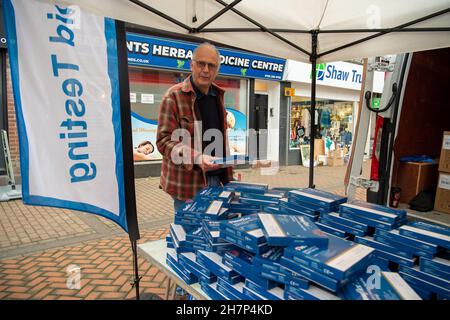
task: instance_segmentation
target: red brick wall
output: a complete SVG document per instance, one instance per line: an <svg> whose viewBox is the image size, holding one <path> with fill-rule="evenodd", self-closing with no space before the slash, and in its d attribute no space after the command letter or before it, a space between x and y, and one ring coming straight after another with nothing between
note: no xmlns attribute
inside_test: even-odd
<svg viewBox="0 0 450 320"><path fill-rule="evenodd" d="M15 112L13 92L12 87L11 74L9 62L9 56L7 53L6 61L7 67L6 86L8 117L8 132L9 144L12 162L15 175L19 175L20 173L19 146L17 129L16 116Z"/></svg>

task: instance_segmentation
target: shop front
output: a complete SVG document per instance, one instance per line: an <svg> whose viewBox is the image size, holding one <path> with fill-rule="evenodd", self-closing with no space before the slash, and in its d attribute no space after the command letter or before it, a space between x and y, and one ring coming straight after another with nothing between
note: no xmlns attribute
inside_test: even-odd
<svg viewBox="0 0 450 320"><path fill-rule="evenodd" d="M314 134L315 156L316 164L343 165L344 159L349 153L353 141L353 137L356 120L355 118L360 94L363 66L344 62L318 64L317 72L316 111L314 117L316 128ZM291 82L291 88L295 88L295 95L291 97L288 106L287 119L289 131L287 137L287 165L296 165L301 164L308 166L309 160L311 129L311 100L310 96L311 88L311 68L309 64L288 60L284 80ZM331 154L341 160L328 163Z"/></svg>
<svg viewBox="0 0 450 320"><path fill-rule="evenodd" d="M197 43L144 34L129 32L127 38L133 141L133 152L135 163L135 173L137 177L152 175L157 177L160 173L160 165L162 158L156 147L156 134L159 108L163 95L171 86L184 80L190 73L190 60ZM226 91L225 96L225 103L228 127L227 132L231 154L238 154L255 156L253 149L249 147L249 129L265 128L269 125L273 126L270 115L264 120L258 122L259 117L254 116L254 103L259 100L255 99L255 80L266 84L272 90L263 93L279 107L279 88L285 65L285 60L218 47L221 58L221 65L218 76L215 82ZM261 152L262 159L266 156L267 152L274 153L268 143L255 152Z"/></svg>

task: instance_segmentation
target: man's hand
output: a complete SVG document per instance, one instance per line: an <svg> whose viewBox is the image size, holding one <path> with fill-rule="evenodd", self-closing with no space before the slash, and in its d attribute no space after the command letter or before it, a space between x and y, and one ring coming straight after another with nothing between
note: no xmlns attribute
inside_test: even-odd
<svg viewBox="0 0 450 320"><path fill-rule="evenodd" d="M223 166L222 165L216 164L213 163L213 161L218 159L217 157L213 157L208 155L202 155L200 156L201 162L199 165L202 169L204 172L209 171L219 169Z"/></svg>

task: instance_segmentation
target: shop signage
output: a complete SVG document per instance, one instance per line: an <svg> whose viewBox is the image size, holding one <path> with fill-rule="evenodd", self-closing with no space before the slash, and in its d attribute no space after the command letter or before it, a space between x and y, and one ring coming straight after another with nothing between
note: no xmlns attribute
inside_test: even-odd
<svg viewBox="0 0 450 320"><path fill-rule="evenodd" d="M81 14L76 6L67 7L36 1L3 0L11 67L12 81L19 135L23 202L27 204L68 208L97 214L113 220L129 233L134 232L133 225L138 222L131 220L132 213L126 211L122 138L118 56L117 51L116 25L114 20L85 12Z"/></svg>
<svg viewBox="0 0 450 320"><path fill-rule="evenodd" d="M127 33L128 61L129 65L154 67L172 69L186 71L190 71L190 60L197 44L188 42L137 34L131 33ZM221 56L221 66L219 72L220 75L224 75L271 80L282 80L286 60L282 59L259 55L252 54L241 51L219 48L218 49Z"/></svg>
<svg viewBox="0 0 450 320"><path fill-rule="evenodd" d="M333 62L331 63L323 63L317 64L316 71L316 84L357 90L360 90L362 81L362 77L363 67L360 65L344 62ZM287 60L286 67L283 80L288 81L311 83L311 64L304 63L291 60Z"/></svg>

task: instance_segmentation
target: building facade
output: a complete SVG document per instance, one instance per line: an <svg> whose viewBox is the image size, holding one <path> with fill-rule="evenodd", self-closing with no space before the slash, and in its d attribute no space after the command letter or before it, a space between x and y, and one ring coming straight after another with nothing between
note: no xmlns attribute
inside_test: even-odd
<svg viewBox="0 0 450 320"><path fill-rule="evenodd" d="M363 65L344 62L334 62L317 64L316 97L316 111L314 118L316 129L314 136L318 149L315 155L328 154L330 150L341 149L348 153L352 145L362 81ZM295 94L288 99L287 108L283 114L288 130L284 135L282 152L286 154L286 165L302 164L305 160L304 153L302 159L302 155L310 144L311 125L311 65L288 59L283 79L295 90Z"/></svg>
<svg viewBox="0 0 450 320"><path fill-rule="evenodd" d="M216 83L225 90L225 103L228 127L227 132L231 154L238 154L249 155L254 158L278 160L278 145L276 136L269 136L264 130L272 127L276 128L279 122L280 94L280 86L285 66L285 60L276 58L228 48L218 47L221 58L221 64ZM156 148L156 135L159 106L164 93L173 85L183 81L190 73L190 60L198 43L153 34L134 32L128 32L127 40L130 86L130 96L132 116L133 146L136 150L145 144L151 144L149 155L135 157L135 174L139 177L150 175L154 176L159 175L162 156Z"/></svg>
<svg viewBox="0 0 450 320"><path fill-rule="evenodd" d="M228 126L228 133L231 154L245 154L257 158L270 160L281 165L297 165L302 164L300 149L302 145L309 145L310 119L311 66L305 63L277 58L219 46L221 65L216 83L226 90L225 98ZM163 95L171 86L184 80L190 73L189 61L195 48L201 41L181 39L174 35L160 34L129 28L127 34L127 42L130 86L131 117L134 151L148 144L146 151L135 156L135 177L159 176L162 157L156 147L156 134L159 106ZM356 119L357 103L359 99L362 77L362 65L341 62L317 65L317 111L315 116L317 126L316 139L323 139L324 145L330 148L330 143L347 148L351 146ZM19 147L6 43L1 43L0 55L2 108L1 115L1 126L8 132L9 144L13 166L16 175L20 175ZM1 157L0 165L1 175L6 176L5 157ZM295 89L295 95L291 97L285 96L284 89L288 87ZM257 141L250 146L251 141Z"/></svg>

